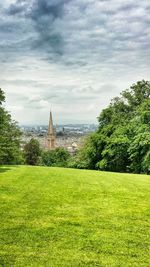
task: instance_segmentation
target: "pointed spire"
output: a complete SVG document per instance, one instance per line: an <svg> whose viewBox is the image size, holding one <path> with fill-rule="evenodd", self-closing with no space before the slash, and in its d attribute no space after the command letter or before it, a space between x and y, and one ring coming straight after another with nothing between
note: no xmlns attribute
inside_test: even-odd
<svg viewBox="0 0 150 267"><path fill-rule="evenodd" d="M52 113L50 109L49 125L48 131L48 135L54 135L54 131L53 122Z"/></svg>
<svg viewBox="0 0 150 267"><path fill-rule="evenodd" d="M54 128L53 123L52 113L50 109L49 125L48 128L47 143L47 145L48 143L47 148L50 150L55 148L55 145L56 141Z"/></svg>

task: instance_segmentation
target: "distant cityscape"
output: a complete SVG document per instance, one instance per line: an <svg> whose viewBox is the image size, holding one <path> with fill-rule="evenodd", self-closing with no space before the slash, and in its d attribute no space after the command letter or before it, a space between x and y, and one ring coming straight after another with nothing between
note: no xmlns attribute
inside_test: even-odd
<svg viewBox="0 0 150 267"><path fill-rule="evenodd" d="M84 137L91 133L96 131L98 126L94 124L66 124L64 125L55 125L56 145L58 147L63 147L67 149L71 154L75 153L80 145L82 144ZM23 134L22 137L22 145L23 147L25 143L29 142L31 138L34 138L38 140L40 144L41 148L45 149L46 140L48 129L48 125L23 125L20 127Z"/></svg>

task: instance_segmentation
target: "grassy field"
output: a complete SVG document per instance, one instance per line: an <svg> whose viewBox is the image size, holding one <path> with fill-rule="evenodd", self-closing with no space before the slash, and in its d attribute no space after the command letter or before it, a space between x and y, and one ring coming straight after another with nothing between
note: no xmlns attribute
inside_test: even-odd
<svg viewBox="0 0 150 267"><path fill-rule="evenodd" d="M0 266L20 267L39 266L57 267L98 266L118 267L137 266L150 267L149 242L149 225L150 176L111 173L92 171L57 168L37 167L17 167L0 167Z"/></svg>

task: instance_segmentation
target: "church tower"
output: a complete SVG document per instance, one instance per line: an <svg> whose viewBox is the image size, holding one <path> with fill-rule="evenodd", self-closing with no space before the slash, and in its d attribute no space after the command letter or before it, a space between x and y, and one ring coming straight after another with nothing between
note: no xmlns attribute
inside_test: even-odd
<svg viewBox="0 0 150 267"><path fill-rule="evenodd" d="M54 129L52 116L52 112L50 110L49 125L48 129L47 142L47 149L50 150L55 149L56 141L55 133Z"/></svg>

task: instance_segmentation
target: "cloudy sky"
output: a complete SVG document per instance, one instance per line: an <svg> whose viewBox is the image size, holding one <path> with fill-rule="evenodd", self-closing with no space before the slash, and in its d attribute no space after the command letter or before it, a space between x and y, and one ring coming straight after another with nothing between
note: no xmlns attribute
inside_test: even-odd
<svg viewBox="0 0 150 267"><path fill-rule="evenodd" d="M12 113L13 118L23 124L47 124L50 108L52 109L55 123L68 123L72 122L87 123L96 122L96 118L102 109L107 106L111 98L118 95L122 91L138 80L144 79L149 80L150 74L150 0L80 0L2 0L0 5L0 87L5 91L7 99L6 104L7 109Z"/></svg>

